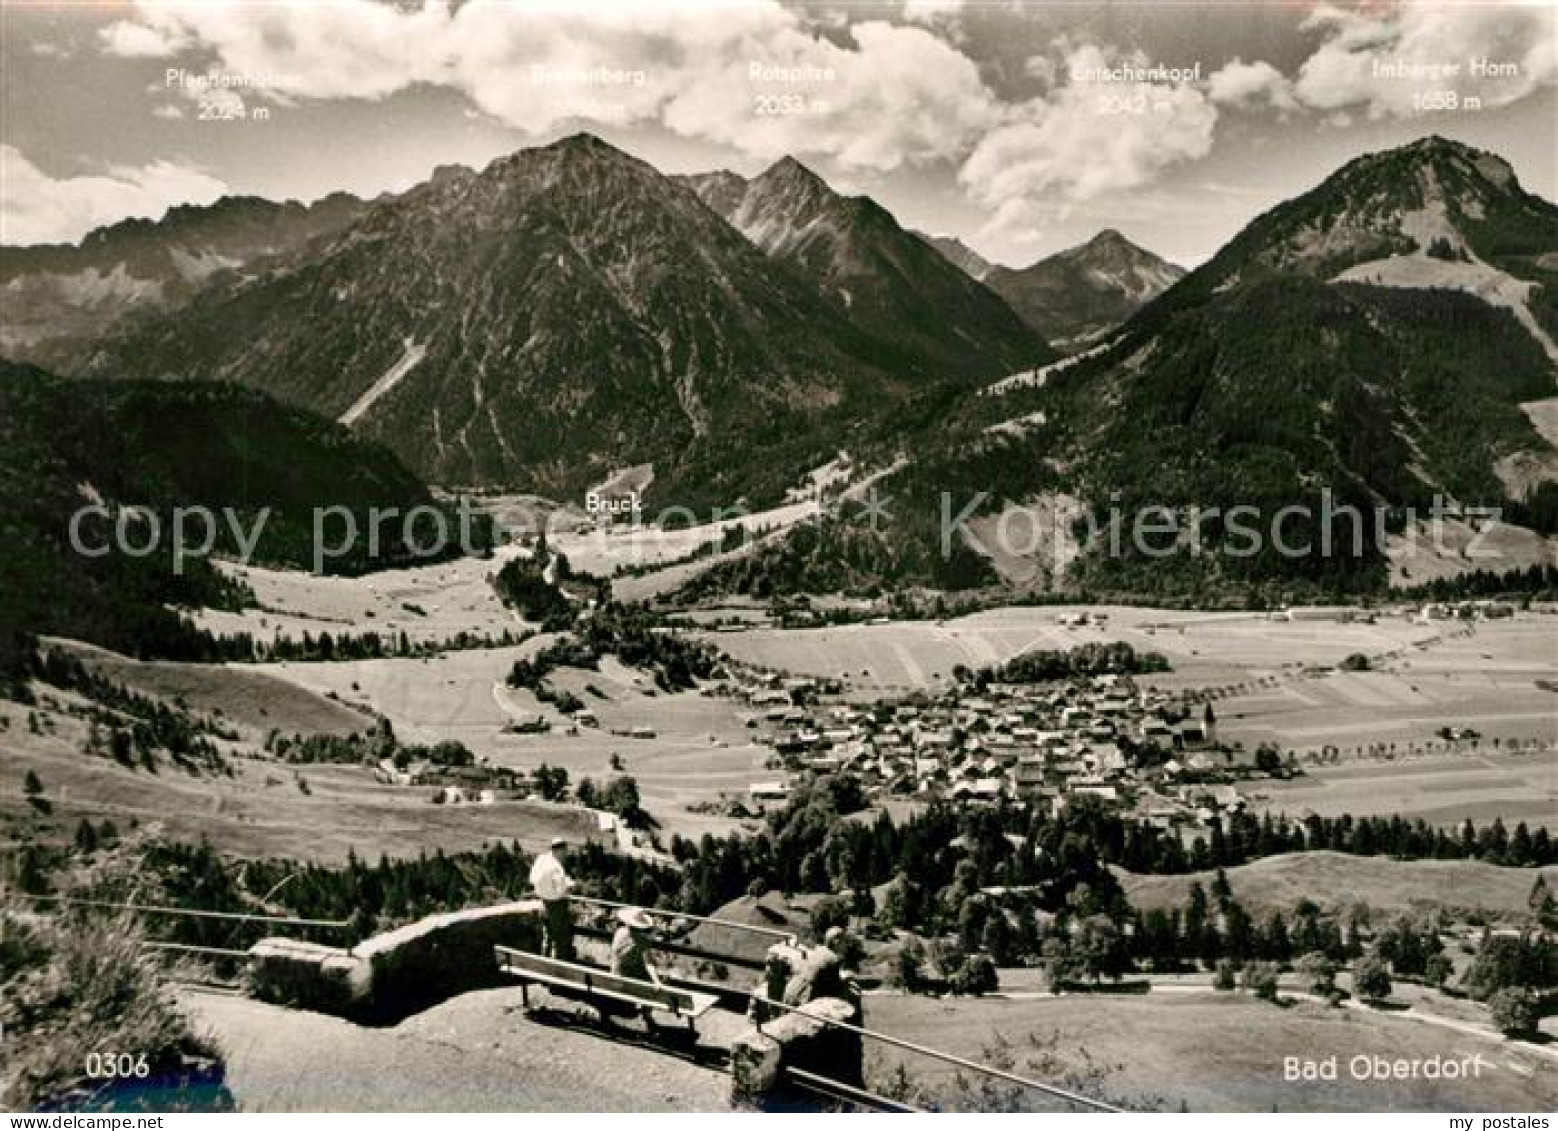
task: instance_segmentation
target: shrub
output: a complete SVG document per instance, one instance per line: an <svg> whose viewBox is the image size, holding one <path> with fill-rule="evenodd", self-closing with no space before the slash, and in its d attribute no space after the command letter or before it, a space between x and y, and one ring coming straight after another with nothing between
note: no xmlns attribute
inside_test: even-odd
<svg viewBox="0 0 1558 1131"><path fill-rule="evenodd" d="M0 1105L14 1112L46 1107L166 1110L192 1104L206 1109L231 1110L233 1100L221 1083L222 1067L217 1049L206 1039L196 1036L164 983L161 959L145 947L141 918L131 913L78 907L40 915L32 905L0 905L0 979L6 984L0 1010L8 1051L0 1072ZM87 1052L110 1051L146 1068L146 1076L117 1082L88 1078ZM96 870L99 882L108 874L122 875L138 864L136 851L116 851Z"/></svg>
<svg viewBox="0 0 1558 1131"><path fill-rule="evenodd" d="M925 956L923 948L918 942L910 941L900 950L894 962L890 981L894 986L907 992L916 992L924 986L924 977L921 971L921 966Z"/></svg>
<svg viewBox="0 0 1558 1131"><path fill-rule="evenodd" d="M818 902L811 915L810 928L814 938L820 942L831 927L847 927L849 919L849 905L846 899L839 897L828 897Z"/></svg>
<svg viewBox="0 0 1558 1131"><path fill-rule="evenodd" d="M1493 1023L1499 1031L1510 1037L1529 1037L1535 1035L1537 1024L1537 1015L1535 997L1529 990L1511 987L1497 991L1488 1002Z"/></svg>
<svg viewBox="0 0 1558 1131"><path fill-rule="evenodd" d="M1359 997L1367 1001L1377 1002L1388 998L1392 991L1392 983L1385 964L1378 957L1370 955L1360 959L1355 968L1353 978L1354 988Z"/></svg>
<svg viewBox="0 0 1558 1131"><path fill-rule="evenodd" d="M1232 960L1222 959L1216 964L1213 981L1213 988L1220 991L1232 991L1236 988L1237 982L1238 967Z"/></svg>
<svg viewBox="0 0 1558 1131"><path fill-rule="evenodd" d="M1258 962L1248 965L1243 972L1243 986L1259 999L1273 1002L1277 999L1278 987L1278 970L1274 963Z"/></svg>
<svg viewBox="0 0 1558 1131"><path fill-rule="evenodd" d="M1437 987L1442 987L1447 984L1453 972L1453 966L1449 958L1443 952L1429 957L1425 965L1424 976L1428 983Z"/></svg>
<svg viewBox="0 0 1558 1131"><path fill-rule="evenodd" d="M976 954L967 958L949 977L949 987L954 994L976 996L995 991L998 987L998 972L993 962L987 955Z"/></svg>
<svg viewBox="0 0 1558 1131"><path fill-rule="evenodd" d="M1300 974L1304 976L1306 989L1317 996L1328 997L1335 991L1336 964L1324 952L1312 951L1301 956L1296 965Z"/></svg>

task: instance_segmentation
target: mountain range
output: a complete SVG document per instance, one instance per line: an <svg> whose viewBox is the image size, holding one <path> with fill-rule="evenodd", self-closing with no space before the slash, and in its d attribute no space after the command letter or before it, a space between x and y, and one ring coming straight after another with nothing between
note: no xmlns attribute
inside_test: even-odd
<svg viewBox="0 0 1558 1131"><path fill-rule="evenodd" d="M48 366L70 368L82 343L94 340L126 315L171 311L189 300L214 278L243 271L253 262L285 253L340 229L363 211L364 202L346 193L335 193L307 206L294 201L277 203L256 197L226 197L209 206L177 205L158 220L130 219L89 233L79 245L0 246L0 294L4 294L5 316L0 322L0 355Z"/></svg>
<svg viewBox="0 0 1558 1131"><path fill-rule="evenodd" d="M949 262L999 295L1029 327L1057 346L1069 351L1083 347L1123 321L1186 274L1184 270L1128 240L1115 229L1105 229L1087 242L1017 269L991 263L957 238L948 236L921 236Z"/></svg>
<svg viewBox="0 0 1558 1131"><path fill-rule="evenodd" d="M1185 270L1134 244L1117 231L1107 228L1085 243L1018 269L990 265L981 277L985 284L1006 300L1031 328L1056 344L1068 349L1084 346L1120 324L1184 276Z"/></svg>
<svg viewBox="0 0 1558 1131"><path fill-rule="evenodd" d="M1558 313L1558 207L1523 190L1508 164L1491 154L1436 137L1353 161L1313 190L1258 217L1214 257L1136 315L1107 349L1064 372L1052 392L1094 499L1106 491L1127 501L1206 506L1254 504L1268 514L1295 500L1316 500L1321 487L1364 510L1429 509L1435 496L1464 506L1524 504L1558 486L1558 454L1521 406L1554 396ZM1370 577L1380 562L1324 559L1317 553L1284 564L1287 572L1322 575L1351 569ZM1252 575L1279 566L1269 555L1245 566L1225 557L1219 567ZM1151 570L1147 562L1115 563L1138 582Z"/></svg>
<svg viewBox="0 0 1558 1131"><path fill-rule="evenodd" d="M1438 138L1361 158L1257 219L1188 275L1111 231L1022 270L989 265L964 247L908 231L872 199L841 195L792 158L749 178L728 172L672 177L586 134L470 169L448 166L406 193L364 201L337 196L310 207L237 200L95 232L80 248L5 249L6 290L37 299L5 348L83 377L229 381L254 388L382 442L426 482L524 489L566 498L624 468L648 464L650 501L688 505L772 502L845 449L858 473L891 466L896 521L870 534L823 526L764 547L700 585L758 590L919 582L954 588L1013 581L1012 564L969 541L950 558L933 552L937 495L947 489L987 492L976 519L990 524L1018 507L1073 519L1116 499L1129 505L1274 507L1330 489L1341 499L1398 512L1441 493L1460 501L1532 505L1558 481L1558 454L1521 406L1552 395L1558 331L1558 208L1526 192L1499 157ZM1383 547L1347 563L1216 557L1170 568L1129 556L1106 561L1080 546L1068 574L1052 561L1034 574L1044 583L1155 591L1287 581L1344 588L1379 584ZM113 300L45 321L48 304L69 306L108 279Z"/></svg>
<svg viewBox="0 0 1558 1131"><path fill-rule="evenodd" d="M793 158L784 158L748 182L727 171L685 179L702 200L763 252L808 279L869 334L903 355L902 366L931 366L939 373L960 374L989 360L1008 370L1055 356L999 297L953 264L920 236L903 229L886 209L867 196L846 197L832 190L822 178Z"/></svg>
<svg viewBox="0 0 1558 1131"><path fill-rule="evenodd" d="M782 163L746 188L743 210L809 227L808 240L755 243L711 208L693 188L586 134L496 161L481 171L447 167L404 195L372 201L329 235L240 271L214 276L178 310L124 318L79 351L70 370L84 375L234 380L333 418L387 444L428 480L454 485L523 487L560 496L580 491L622 467L652 463L658 497L685 505L776 498L805 471L830 458L851 435L917 397L964 388L1055 356L1002 302L903 231L875 205L844 201L798 164Z"/></svg>
<svg viewBox="0 0 1558 1131"><path fill-rule="evenodd" d="M1554 397L1558 303L1558 207L1523 190L1507 162L1458 143L1432 139L1359 158L1304 195L1257 217L1218 254L1147 303L1105 341L1066 361L999 383L956 406L918 446L914 463L893 478L896 523L871 539L859 526L801 533L700 581L699 590L775 591L798 586L824 562L868 562L870 568L831 577L847 587L866 588L892 569L898 581L966 587L999 582L1160 597L1269 591L1272 598L1378 588L1386 581L1388 541L1369 531L1355 553L1350 518L1331 520L1332 554L1319 537L1323 498L1384 516L1389 533L1401 532L1408 507L1427 512L1437 494L1450 506L1494 505L1546 535L1558 534L1558 452L1528 410ZM1284 532L1304 553L1281 554L1268 537L1256 553L1216 553L1237 544L1226 518L1206 517L1197 553L1156 554L1071 544L1061 553L1002 554L979 533L1018 516L1045 527L1044 552L1075 539L1077 521L1089 514L1105 530L1112 512L1131 517L1152 506L1180 514L1251 505L1265 523L1289 504L1310 505L1316 517ZM959 500L984 494L964 539L980 558L931 554L937 493L950 487Z"/></svg>

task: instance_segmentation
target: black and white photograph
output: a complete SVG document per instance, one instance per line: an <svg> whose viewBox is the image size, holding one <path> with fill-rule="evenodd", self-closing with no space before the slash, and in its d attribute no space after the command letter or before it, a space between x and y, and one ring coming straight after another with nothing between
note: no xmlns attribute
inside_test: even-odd
<svg viewBox="0 0 1558 1131"><path fill-rule="evenodd" d="M0 1104L9 1128L159 1129L241 1112L318 1126L363 1113L524 1114L549 1127L576 1113L838 1117L858 1113L1284 1117L1403 1112L1440 1131L1552 1131L1558 1075L1558 6L1535 0L0 0Z"/></svg>

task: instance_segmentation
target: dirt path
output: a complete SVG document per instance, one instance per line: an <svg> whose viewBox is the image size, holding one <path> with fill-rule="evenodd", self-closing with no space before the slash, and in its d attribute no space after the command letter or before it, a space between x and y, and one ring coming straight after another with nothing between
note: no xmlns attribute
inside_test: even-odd
<svg viewBox="0 0 1558 1131"><path fill-rule="evenodd" d="M366 1028L332 1017L268 1005L245 998L188 989L181 995L198 1025L214 1035L227 1055L229 1088L243 1111L729 1111L727 1074L708 1060L696 1064L669 1035L652 1047L645 1035L625 1023L621 1040L557 1014L535 1021L520 1015L518 989L500 989L463 995L389 1028Z"/></svg>

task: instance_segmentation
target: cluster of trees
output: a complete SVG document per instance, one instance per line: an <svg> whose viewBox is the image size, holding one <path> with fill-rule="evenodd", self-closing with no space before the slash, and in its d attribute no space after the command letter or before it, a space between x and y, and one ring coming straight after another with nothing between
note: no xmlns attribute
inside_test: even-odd
<svg viewBox="0 0 1558 1131"><path fill-rule="evenodd" d="M140 767L156 772L159 754L165 754L177 765L193 773L232 773L225 754L213 739L231 740L238 737L230 727L133 691L91 669L62 649L52 648L32 656L27 674L41 683L80 694L90 705L71 709L85 715L90 724L83 752L95 757L110 757L126 767Z"/></svg>
<svg viewBox="0 0 1558 1131"><path fill-rule="evenodd" d="M1545 826L1533 831L1522 821L1511 832L1500 818L1480 827L1468 818L1457 833L1430 825L1420 818L1410 821L1400 816L1324 817L1312 814L1297 822L1285 816L1240 812L1214 818L1205 836L1196 835L1187 850L1175 835L1119 817L1092 822L1107 860L1136 872L1171 874L1233 866L1269 856L1302 851L1334 851L1352 855L1387 856L1402 859L1473 859L1509 866L1545 866L1558 862L1558 849Z"/></svg>
<svg viewBox="0 0 1558 1131"><path fill-rule="evenodd" d="M574 605L562 585L574 576L565 556L550 549L543 534L538 536L533 553L529 556L510 559L491 581L502 603L518 610L525 620L539 624L545 632L563 631L573 624L575 617Z"/></svg>
<svg viewBox="0 0 1558 1131"><path fill-rule="evenodd" d="M1442 602L1509 597L1526 601L1532 599L1550 599L1558 590L1558 567L1543 563L1537 563L1525 568L1496 571L1479 569L1454 576L1437 578L1398 592L1403 598ZM1558 533L1558 518L1521 512L1521 504L1511 503L1505 509L1503 521L1540 530L1545 533ZM1558 501L1558 492L1541 492L1541 500L1533 505L1546 506Z"/></svg>
<svg viewBox="0 0 1558 1131"><path fill-rule="evenodd" d="M1107 674L1128 675L1169 671L1169 663L1163 655L1155 652L1139 652L1128 642L1089 643L1067 650L1032 650L1021 654L1003 664L982 668L973 673L959 664L953 674L982 688L991 683L1036 683Z"/></svg>
<svg viewBox="0 0 1558 1131"><path fill-rule="evenodd" d="M534 772L535 791L544 800L561 803L572 798L583 806L612 812L634 827L645 827L651 819L642 808L639 788L635 778L621 772L621 760L614 755L611 763L616 773L599 783L589 778L582 778L570 790L570 778L566 769L543 763Z"/></svg>
<svg viewBox="0 0 1558 1131"><path fill-rule="evenodd" d="M555 802L564 802L569 796L569 775L565 768L551 766L544 762L535 770L534 779L537 794L544 800Z"/></svg>
<svg viewBox="0 0 1558 1131"><path fill-rule="evenodd" d="M448 651L506 647L523 642L531 633L504 629L498 633L478 633L462 630L438 641L413 641L406 632L302 633L299 638L283 632L268 640L247 632L215 634L195 627L192 621L163 609L172 620L156 619L147 623L163 626L155 631L148 631L108 645L133 656L199 663L306 662L437 656ZM38 651L37 639L26 634L0 632L0 697L26 702L25 680L31 673L31 657ZM91 634L79 633L81 639L95 639Z"/></svg>
<svg viewBox="0 0 1558 1131"><path fill-rule="evenodd" d="M342 736L321 733L287 736L273 730L265 738L264 749L280 761L301 764L327 764L372 765L396 752L398 744L388 719L382 719L371 729Z"/></svg>
<svg viewBox="0 0 1558 1131"><path fill-rule="evenodd" d="M889 884L879 912L887 923L929 934L956 932L970 895L989 886L1019 893L1031 908L1075 916L1072 893L1085 889L1085 907L1126 916L1125 899L1111 865L1142 874L1175 874L1229 867L1265 856L1320 849L1405 858L1473 858L1513 865L1552 863L1553 846L1544 828L1532 834L1522 823L1511 836L1499 821L1480 829L1468 822L1458 836L1398 818L1308 818L1302 822L1240 814L1215 819L1208 837L1198 837L1187 850L1176 836L1116 813L1094 798L1076 797L1049 819L1011 805L973 808L936 803L900 823L884 812L870 822L838 819L864 806L859 784L846 774L801 786L785 809L772 814L757 836L673 838L669 850L684 866L684 906L715 907L756 889L795 892L859 891ZM1209 953L1211 936L1182 924L1170 931L1159 915L1148 913L1141 924L1142 959ZM1242 922L1237 907L1229 909L1237 953L1266 957L1255 924ZM1303 938L1300 950L1333 948L1334 940Z"/></svg>
<svg viewBox="0 0 1558 1131"><path fill-rule="evenodd" d="M318 734L285 736L274 730L266 736L265 749L280 761L295 764L330 764L373 765L388 758L399 770L417 762L426 762L434 766L451 768L474 765L477 757L467 746L457 740L444 740L431 744L403 744L399 742L388 719L381 718L376 726L366 731L343 735Z"/></svg>
<svg viewBox="0 0 1558 1131"><path fill-rule="evenodd" d="M546 678L560 666L596 670L603 655L615 655L624 665L651 672L659 689L670 692L693 689L699 680L713 677L719 668L719 654L707 645L660 627L654 614L640 607L604 602L566 636L548 645L530 658L515 661L507 679L508 685L542 693Z"/></svg>
<svg viewBox="0 0 1558 1131"><path fill-rule="evenodd" d="M581 778L574 790L575 797L581 805L614 813L631 827L645 827L651 820L642 807L639 788L635 778L625 774L617 774L598 784L591 778Z"/></svg>
<svg viewBox="0 0 1558 1131"><path fill-rule="evenodd" d="M406 632L332 634L327 631L316 635L304 630L300 638L282 633L271 639L260 639L249 633L233 633L214 638L212 646L224 662L310 662L391 658L416 658L436 656L448 651L506 647L523 642L531 634L505 629L498 633L479 633L461 630L444 639L435 641L413 641Z"/></svg>
<svg viewBox="0 0 1558 1131"><path fill-rule="evenodd" d="M1017 810L973 809L937 803L899 823L884 811L871 821L840 819L866 807L859 781L847 775L835 775L801 786L784 809L771 814L757 836L703 837L698 843L673 836L669 850L684 866L684 903L690 907L715 907L755 890L799 892L859 891L890 884L879 912L887 923L935 935L954 930L963 901L972 890L995 884L1032 887L1042 906L1061 906L1072 887L1090 884L1107 903L1122 897L1118 884L1090 842L1062 822L1035 822L1033 834L1014 846L1007 833L1018 824Z"/></svg>

